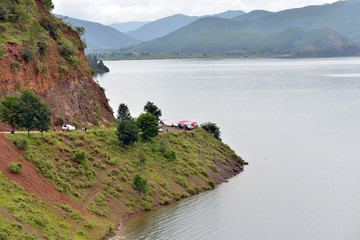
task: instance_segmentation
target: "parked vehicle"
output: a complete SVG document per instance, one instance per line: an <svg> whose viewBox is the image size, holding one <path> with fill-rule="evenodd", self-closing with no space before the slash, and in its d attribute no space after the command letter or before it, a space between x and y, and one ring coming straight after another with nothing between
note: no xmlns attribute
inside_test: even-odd
<svg viewBox="0 0 360 240"><path fill-rule="evenodd" d="M63 132L64 131L69 131L67 132L71 131L75 131L76 129L76 127L68 124L64 124L62 127Z"/></svg>

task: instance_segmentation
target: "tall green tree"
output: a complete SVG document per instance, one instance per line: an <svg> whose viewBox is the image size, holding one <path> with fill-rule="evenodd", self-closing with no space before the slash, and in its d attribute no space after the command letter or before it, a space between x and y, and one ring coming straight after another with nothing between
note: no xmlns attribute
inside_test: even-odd
<svg viewBox="0 0 360 240"><path fill-rule="evenodd" d="M119 106L117 113L117 119L120 121L128 120L132 120L132 119L129 109L127 105L123 103L122 102Z"/></svg>
<svg viewBox="0 0 360 240"><path fill-rule="evenodd" d="M129 120L123 120L118 123L117 131L117 135L120 142L121 140L125 145L129 145L139 140L139 130L135 123Z"/></svg>
<svg viewBox="0 0 360 240"><path fill-rule="evenodd" d="M20 99L18 96L12 95L7 95L4 99L0 101L0 115L1 121L9 124L12 128L12 132L14 133L15 129L20 117Z"/></svg>
<svg viewBox="0 0 360 240"><path fill-rule="evenodd" d="M161 109L160 109L152 102L148 101L144 107L144 111L147 113L151 114L155 116L158 121L162 115Z"/></svg>
<svg viewBox="0 0 360 240"><path fill-rule="evenodd" d="M30 130L36 129L41 132L49 130L49 128L45 126L50 124L50 116L52 112L49 107L45 103L41 102L40 98L33 93L28 90L22 90L20 98L20 111L21 115L18 123L19 127L23 127L27 130L29 136Z"/></svg>
<svg viewBox="0 0 360 240"><path fill-rule="evenodd" d="M143 114L141 114L136 121L136 123L142 133L141 136L143 139L147 140L149 139L157 136L159 131L159 126L157 118L154 115L147 113Z"/></svg>
<svg viewBox="0 0 360 240"><path fill-rule="evenodd" d="M40 131L42 140L43 140L43 133L44 131L48 131L50 129L49 125L51 121L51 119L50 117L52 113L52 111L46 103L42 102L41 101L40 107L37 112L36 117L35 115L36 121L36 129Z"/></svg>
<svg viewBox="0 0 360 240"><path fill-rule="evenodd" d="M147 184L147 179L144 177L138 174L136 174L133 180L133 188L134 190L139 192L139 199L142 192L143 194L147 193L148 189Z"/></svg>

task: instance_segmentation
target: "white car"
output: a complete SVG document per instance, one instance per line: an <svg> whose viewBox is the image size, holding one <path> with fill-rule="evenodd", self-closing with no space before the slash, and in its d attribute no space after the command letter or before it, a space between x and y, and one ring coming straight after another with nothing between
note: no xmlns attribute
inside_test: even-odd
<svg viewBox="0 0 360 240"><path fill-rule="evenodd" d="M62 126L62 130L65 131L75 131L76 129L76 127L71 125L65 124Z"/></svg>

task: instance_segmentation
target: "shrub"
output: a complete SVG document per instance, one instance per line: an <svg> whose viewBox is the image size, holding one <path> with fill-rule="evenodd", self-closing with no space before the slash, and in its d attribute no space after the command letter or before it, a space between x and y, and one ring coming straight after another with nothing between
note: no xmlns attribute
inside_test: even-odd
<svg viewBox="0 0 360 240"><path fill-rule="evenodd" d="M169 149L164 152L164 156L167 160L171 161L175 161L176 159L176 153L173 151Z"/></svg>
<svg viewBox="0 0 360 240"><path fill-rule="evenodd" d="M30 48L25 48L21 51L20 55L23 60L27 63L33 60L34 56L34 54Z"/></svg>
<svg viewBox="0 0 360 240"><path fill-rule="evenodd" d="M74 161L75 161L80 164L84 165L87 161L86 154L86 152L82 150L80 151L81 150L76 150L73 156Z"/></svg>
<svg viewBox="0 0 360 240"><path fill-rule="evenodd" d="M211 180L209 180L207 181L208 185L212 188L215 188L215 182Z"/></svg>
<svg viewBox="0 0 360 240"><path fill-rule="evenodd" d="M60 72L67 73L68 73L68 67L65 65L61 65L60 68Z"/></svg>
<svg viewBox="0 0 360 240"><path fill-rule="evenodd" d="M27 150L29 145L29 141L25 138L23 138L19 140L14 140L14 143L20 150L25 151Z"/></svg>
<svg viewBox="0 0 360 240"><path fill-rule="evenodd" d="M71 62L74 60L70 58L73 57L76 53L77 55L77 51L76 49L73 45L71 41L63 39L59 39L58 42L59 50L61 55L66 61Z"/></svg>
<svg viewBox="0 0 360 240"><path fill-rule="evenodd" d="M10 65L11 71L17 71L21 69L22 67L22 65L17 61L13 61L13 63L12 61Z"/></svg>
<svg viewBox="0 0 360 240"><path fill-rule="evenodd" d="M43 40L39 41L37 44L39 53L41 54L39 55L44 55L45 52L47 48L48 47L46 42Z"/></svg>
<svg viewBox="0 0 360 240"><path fill-rule="evenodd" d="M171 201L170 200L168 197L163 197L160 201L160 205L166 205L170 204Z"/></svg>
<svg viewBox="0 0 360 240"><path fill-rule="evenodd" d="M142 205L143 210L148 211L152 210L151 209L151 203L147 202L148 201L144 201L143 200Z"/></svg>
<svg viewBox="0 0 360 240"><path fill-rule="evenodd" d="M21 172L23 167L22 164L23 163L16 163L12 162L11 164L10 162L9 169L12 173L19 173Z"/></svg>
<svg viewBox="0 0 360 240"><path fill-rule="evenodd" d="M177 175L175 181L176 183L185 188L188 188L188 184L185 178L179 175Z"/></svg>
<svg viewBox="0 0 360 240"><path fill-rule="evenodd" d="M89 220L91 221L89 221L84 225L86 228L93 229L94 228L94 224L93 221Z"/></svg>
<svg viewBox="0 0 360 240"><path fill-rule="evenodd" d="M214 137L219 140L221 140L220 135L221 134L220 129L215 123L207 122L208 123L204 123L200 125L204 130L208 132Z"/></svg>

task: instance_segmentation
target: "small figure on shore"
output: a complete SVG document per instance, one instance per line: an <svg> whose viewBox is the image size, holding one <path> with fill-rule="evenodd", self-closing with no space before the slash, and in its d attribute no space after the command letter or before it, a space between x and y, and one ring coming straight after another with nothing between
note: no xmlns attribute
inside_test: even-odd
<svg viewBox="0 0 360 240"><path fill-rule="evenodd" d="M53 129L54 133L56 131L56 127L54 125Z"/></svg>

